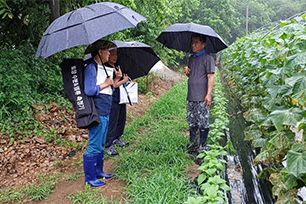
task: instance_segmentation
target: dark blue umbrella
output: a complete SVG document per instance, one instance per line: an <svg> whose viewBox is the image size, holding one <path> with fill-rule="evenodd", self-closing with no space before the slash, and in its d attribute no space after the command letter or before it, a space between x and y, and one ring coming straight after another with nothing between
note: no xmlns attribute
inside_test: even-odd
<svg viewBox="0 0 306 204"><path fill-rule="evenodd" d="M131 42L117 41L111 41L117 46L118 56L117 62L122 70L122 72L128 74L128 76L132 79L134 79L148 74L150 70L160 59L153 50L151 46L148 45L140 42L135 41Z"/></svg>
<svg viewBox="0 0 306 204"><path fill-rule="evenodd" d="M195 33L201 34L207 36L206 49L208 53L216 53L222 50L223 49L228 48L226 44L222 39L211 27L203 25L201 25L193 23L179 23L171 25L167 28L160 34L156 40L160 42L165 46L169 48L174 49L181 51L188 52L192 52L191 47L192 35Z"/></svg>
<svg viewBox="0 0 306 204"><path fill-rule="evenodd" d="M126 7L119 4L107 2L97 3L75 10L64 15L55 20L46 30L41 40L36 53L36 58L41 57L46 58L58 52L77 46L91 44L99 39L115 32L129 28L136 27L139 22L146 19L145 17Z"/></svg>
<svg viewBox="0 0 306 204"><path fill-rule="evenodd" d="M134 79L148 74L150 70L160 59L157 55L153 50L152 47L144 43L139 42L135 41L130 42L120 41L114 40L116 41L112 41L116 46L117 47L112 49L117 49L118 58L117 59L117 64L121 66L120 67L123 73L127 74L131 79ZM91 58L91 54L87 54L84 59L85 61Z"/></svg>

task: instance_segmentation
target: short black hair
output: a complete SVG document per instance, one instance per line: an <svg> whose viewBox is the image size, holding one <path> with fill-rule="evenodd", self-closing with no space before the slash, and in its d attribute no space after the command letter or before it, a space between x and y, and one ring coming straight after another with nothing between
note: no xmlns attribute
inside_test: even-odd
<svg viewBox="0 0 306 204"><path fill-rule="evenodd" d="M206 43L207 39L207 36L205 35L200 34L196 33L193 33L192 36L192 38L197 38L201 41L199 42Z"/></svg>
<svg viewBox="0 0 306 204"><path fill-rule="evenodd" d="M98 50L91 52L91 56L94 57L98 54Z"/></svg>

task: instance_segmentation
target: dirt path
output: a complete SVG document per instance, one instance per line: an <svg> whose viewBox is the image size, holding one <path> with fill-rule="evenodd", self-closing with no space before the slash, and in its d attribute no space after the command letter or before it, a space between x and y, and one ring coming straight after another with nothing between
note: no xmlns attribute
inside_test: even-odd
<svg viewBox="0 0 306 204"><path fill-rule="evenodd" d="M80 192L84 192L84 176L82 175L75 180L68 180L59 182L55 187L54 191L45 199L34 203L38 204L69 204L74 203L67 197ZM106 198L110 200L111 199L124 203L124 199L126 196L124 193L124 189L126 185L125 183L115 178L107 182L107 186L101 190L101 194ZM113 172L116 164L111 158L105 161L105 169L104 167L105 172ZM67 174L72 174L75 172L83 171L83 167L81 164ZM82 157L83 153L79 152L77 156L78 160Z"/></svg>
<svg viewBox="0 0 306 204"><path fill-rule="evenodd" d="M80 192L84 192L84 178L83 174L73 180L67 180L66 178L70 175L72 175L78 172L82 172L83 168L82 163L78 162L82 160L83 151L77 151L74 157L69 157L63 162L61 167L56 168L56 171L51 172L61 172L62 174L59 182L58 180L52 193L48 195L48 197L40 201L32 202L34 201L24 201L21 203L52 204L69 204L74 203L67 197L73 195L74 195ZM159 97L172 88L172 86L177 82L169 80L163 80L159 78L154 78L150 85L150 90L152 90L152 97L147 97L144 95L139 95L139 103L135 105L127 107L128 116L127 123L129 123L135 118L143 115L149 108L152 102L156 101ZM123 203L126 196L124 193L124 189L126 184L122 181L115 178L107 182L107 186L101 190L101 194L108 200L113 200L118 201ZM115 159L109 158L105 160L105 172L110 173L114 172L116 166ZM40 173L40 170L37 166L36 172ZM66 153L67 155L67 151L62 151Z"/></svg>

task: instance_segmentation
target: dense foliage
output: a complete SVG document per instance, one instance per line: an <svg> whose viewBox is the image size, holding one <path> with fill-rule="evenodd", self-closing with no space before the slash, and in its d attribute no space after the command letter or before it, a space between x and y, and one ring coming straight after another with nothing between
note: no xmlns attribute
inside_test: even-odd
<svg viewBox="0 0 306 204"><path fill-rule="evenodd" d="M17 131L18 132L29 128L29 123L33 123L33 115L29 110L32 104L46 103L51 100L60 104L67 104L64 98L63 85L61 75L61 71L59 67L49 61L39 60L34 59L33 54L35 49L29 43L27 46L23 46L18 49L9 51L7 48L0 49L0 98L0 132L6 132L12 137L18 137ZM34 130L34 126L30 129Z"/></svg>
<svg viewBox="0 0 306 204"><path fill-rule="evenodd" d="M239 99L245 112L243 117L252 124L245 131L245 135L246 139L252 141L253 145L261 151L255 158L255 164L262 163L267 167L262 175L269 171L270 181L274 186L273 193L278 199L277 203L296 203L297 191L299 188L306 185L306 168L304 164L306 151L305 139L306 123L305 124L306 110L306 60L306 13L304 15L290 21L281 22L279 29L263 32L255 33L239 40L227 49L222 55L222 70L223 76L232 90L232 94ZM303 131L300 135L296 132Z"/></svg>

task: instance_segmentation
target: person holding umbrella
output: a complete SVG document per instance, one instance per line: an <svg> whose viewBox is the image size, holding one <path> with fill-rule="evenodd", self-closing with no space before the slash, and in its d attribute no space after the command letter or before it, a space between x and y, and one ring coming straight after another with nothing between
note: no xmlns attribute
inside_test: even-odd
<svg viewBox="0 0 306 204"><path fill-rule="evenodd" d="M199 152L202 152L205 148L205 143L207 139L209 130L209 114L212 101L211 97L213 89L214 81L215 63L213 57L209 55L209 54L218 52L228 47L223 40L210 26L197 24L192 22L190 23L177 23L172 25L167 28L155 39L160 42L165 46L169 48L185 52L192 52L193 54L189 59L188 66L184 66L184 73L189 77L188 82L187 107L187 121L189 125L190 133L190 143L187 147L192 150L196 145L196 133L199 128L200 132L200 141Z"/></svg>
<svg viewBox="0 0 306 204"><path fill-rule="evenodd" d="M210 108L212 101L212 93L214 84L214 80L215 64L213 57L207 54L205 49L207 37L205 35L194 33L192 36L191 48L194 54L189 58L189 65L184 67L184 73L189 77L188 82L187 107L187 120L189 125L190 135L190 143L188 146L188 150L196 146L196 133L199 128L200 134L200 140L198 152L202 152L205 148L205 144L208 136L209 128L209 120Z"/></svg>
<svg viewBox="0 0 306 204"><path fill-rule="evenodd" d="M116 82L113 86L114 88L112 105L109 120L108 132L106 138L105 149L106 147L106 153L107 153L112 156L118 154L118 153L114 147L114 145L123 146L127 146L129 143L120 139L124 131L126 120L126 104L119 104L120 101L119 86L124 85L129 80L129 76L127 74L123 74L123 76L120 81ZM117 50L118 49L114 48L110 50L110 56L108 62L104 64L109 67L113 67L115 71L115 75L118 76L122 76L122 72L119 65L117 63Z"/></svg>
<svg viewBox="0 0 306 204"><path fill-rule="evenodd" d="M84 74L84 79L85 89L77 90L79 87L78 80L74 79L73 89L68 88L72 86L64 86L66 95L74 105L77 99L83 101L81 95L86 96L86 95L94 97L94 103L101 120L99 125L89 128L89 138L88 149L84 155L84 164L85 182L96 188L104 187L107 184L98 180L100 178L104 178L108 179L112 177L111 173L106 175L103 171L104 154L103 149L108 126L108 118L110 110L112 97L112 86L114 82L107 72L107 68L101 65L108 61L109 54L108 50L109 46L114 44L107 41L98 40L113 33L130 28L135 28L137 24L146 19L146 18L134 11L120 4L109 2L100 2L83 7L64 14L52 22L45 31L36 52L35 58L43 57L45 59L54 54L77 46L90 44L88 48L85 50L85 54L91 53L93 59L88 61ZM67 67L75 69L73 71L69 70L70 75L63 75L63 79L77 76L76 71L78 66L63 66L77 62L78 60L73 59L61 65L62 73L67 73ZM76 110L76 116L80 118L85 115L79 114ZM108 78L102 78L103 69ZM89 105L89 112L93 110ZM81 120L76 120L77 125Z"/></svg>
<svg viewBox="0 0 306 204"><path fill-rule="evenodd" d="M87 47L85 54L91 53L92 58L86 61L87 65L84 72L84 90L86 95L93 97L95 106L100 118L100 124L89 129L89 136L88 149L83 156L83 161L85 178L85 182L96 188L104 187L107 183L97 180L101 178L109 179L113 177L113 175L104 173L103 169L104 161L104 153L103 149L108 129L109 117L112 101L112 86L114 82L112 75L113 69L108 70L103 64L103 63L107 62L110 54L108 49L116 46L111 41L99 40ZM119 80L122 76L117 76L114 80Z"/></svg>

